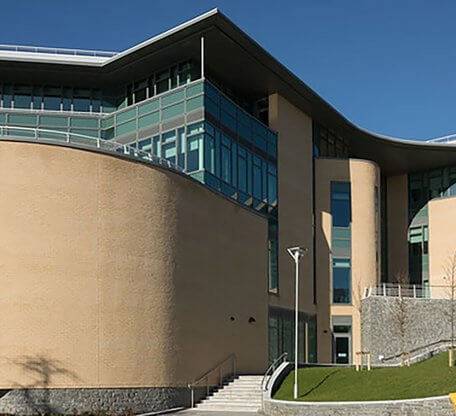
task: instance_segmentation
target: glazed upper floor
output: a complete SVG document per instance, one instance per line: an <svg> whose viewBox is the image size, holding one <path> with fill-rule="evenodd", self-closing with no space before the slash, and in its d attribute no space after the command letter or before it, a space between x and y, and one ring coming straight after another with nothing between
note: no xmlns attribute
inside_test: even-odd
<svg viewBox="0 0 456 416"><path fill-rule="evenodd" d="M42 112L49 111L103 113L119 111L203 77L212 81L237 104L259 120L267 123L267 97L275 93L279 94L331 133L326 144L330 147L333 136L335 151L346 157L360 158L375 161L386 175L392 175L417 172L456 164L456 147L448 143L408 141L386 137L369 132L351 123L221 13L215 9L120 53L99 53L88 51L73 51L38 49L7 50L0 46L0 78L2 82L2 106L9 109L19 108Z"/></svg>

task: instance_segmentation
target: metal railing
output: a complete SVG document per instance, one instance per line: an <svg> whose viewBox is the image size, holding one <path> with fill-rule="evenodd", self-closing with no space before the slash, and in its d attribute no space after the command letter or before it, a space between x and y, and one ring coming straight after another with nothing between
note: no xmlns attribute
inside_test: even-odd
<svg viewBox="0 0 456 416"><path fill-rule="evenodd" d="M278 358L276 358L268 368L265 373L261 382L261 387L263 391L267 391L267 390L269 386L269 382L270 378L269 375L273 373L277 367L279 365L283 362L284 362L288 354L287 352L283 352Z"/></svg>
<svg viewBox="0 0 456 416"><path fill-rule="evenodd" d="M112 140L105 140L98 137L87 136L74 133L36 128L31 128L0 125L0 140L8 140L32 142L47 144L56 144L70 147L87 149L115 155L162 167L179 172L183 173L184 169L170 161L134 147L127 144L122 144Z"/></svg>
<svg viewBox="0 0 456 416"><path fill-rule="evenodd" d="M206 396L210 394L211 388L216 387L222 386L224 381L229 378L232 378L236 376L236 355L233 353L226 358L193 382L188 384L188 388L190 389L191 393L191 407L193 408L195 404L195 389L201 385L205 388L206 392ZM223 370L227 367L228 363L230 371L224 374Z"/></svg>
<svg viewBox="0 0 456 416"><path fill-rule="evenodd" d="M445 351L452 346L451 340L447 339L441 339L425 345L424 345L411 349L403 353L399 353L389 356L381 358L382 363L388 363L386 362L402 359L403 356L406 355L409 363L413 363L418 362L424 359L428 356ZM394 363L393 366L401 365L398 363Z"/></svg>
<svg viewBox="0 0 456 416"><path fill-rule="evenodd" d="M31 53L39 53L48 54L63 55L82 56L105 57L109 58L110 57L116 56L119 52L107 51L101 51L78 49L59 48L45 47L28 46L20 45L12 45L0 44L0 51L26 52Z"/></svg>
<svg viewBox="0 0 456 416"><path fill-rule="evenodd" d="M363 298L374 296L404 297L411 298L429 298L430 296L429 286L417 285L404 284L388 283L383 283L381 284L373 285L366 288L363 295Z"/></svg>
<svg viewBox="0 0 456 416"><path fill-rule="evenodd" d="M366 287L362 295L362 298L375 297L394 297L405 298L428 299L451 299L451 286L447 285L425 285L409 284L387 283L378 284Z"/></svg>

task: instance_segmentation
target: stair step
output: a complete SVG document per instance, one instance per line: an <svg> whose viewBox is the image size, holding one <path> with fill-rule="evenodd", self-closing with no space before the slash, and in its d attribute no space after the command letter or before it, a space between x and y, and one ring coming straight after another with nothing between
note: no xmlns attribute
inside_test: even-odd
<svg viewBox="0 0 456 416"><path fill-rule="evenodd" d="M256 412L261 408L263 391L262 393L261 383L264 376L252 375L241 375L231 380L227 380L224 384L211 392L206 398L196 405L196 409L203 411L204 410L223 411Z"/></svg>
<svg viewBox="0 0 456 416"><path fill-rule="evenodd" d="M261 399L262 395L261 392L235 392L221 391L217 393L218 394L208 396L208 398L219 397L260 397Z"/></svg>
<svg viewBox="0 0 456 416"><path fill-rule="evenodd" d="M218 393L211 396L207 396L208 399L215 397L261 397L262 395L261 393L243 392L236 392L232 393L228 391L223 391Z"/></svg>
<svg viewBox="0 0 456 416"><path fill-rule="evenodd" d="M210 402L213 403L221 401L242 402L261 402L261 397L228 397L224 396L226 397L216 397L208 399L204 399L201 403L206 403Z"/></svg>
<svg viewBox="0 0 456 416"><path fill-rule="evenodd" d="M236 390L261 391L261 386L256 385L254 386L244 386L232 385L228 385L230 386L226 386L223 388L218 390L218 391L225 390Z"/></svg>
<svg viewBox="0 0 456 416"><path fill-rule="evenodd" d="M259 408L258 406L250 406L240 405L238 406L230 404L228 404L224 406L208 406L200 407L200 405L197 405L196 408L199 411L207 410L216 411L243 411L256 412L260 409Z"/></svg>
<svg viewBox="0 0 456 416"><path fill-rule="evenodd" d="M215 394L216 394L223 391L226 392L232 392L230 393L238 392L236 393L251 392L257 394L261 394L262 390L260 388L246 389L238 388L232 387L234 388L229 388L221 389L214 393Z"/></svg>

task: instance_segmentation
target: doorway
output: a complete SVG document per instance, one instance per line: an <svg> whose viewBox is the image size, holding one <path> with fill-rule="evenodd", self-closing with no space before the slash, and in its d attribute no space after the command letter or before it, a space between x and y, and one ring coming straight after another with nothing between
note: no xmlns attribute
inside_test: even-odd
<svg viewBox="0 0 456 416"><path fill-rule="evenodd" d="M334 333L334 349L333 347L334 354L334 362L337 364L349 364L351 361L350 350L351 352L350 343L351 345L350 339L350 335L346 333Z"/></svg>

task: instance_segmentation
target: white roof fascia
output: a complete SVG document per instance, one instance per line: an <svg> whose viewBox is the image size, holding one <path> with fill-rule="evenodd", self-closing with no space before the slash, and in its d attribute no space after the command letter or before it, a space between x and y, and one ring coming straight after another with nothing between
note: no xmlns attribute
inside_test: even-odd
<svg viewBox="0 0 456 416"><path fill-rule="evenodd" d="M183 23L160 34L119 53L112 57L88 56L44 53L13 51L8 51L0 50L0 61L17 61L42 63L65 64L74 64L101 67L154 43L195 24L205 19L218 13L218 8L214 9Z"/></svg>

